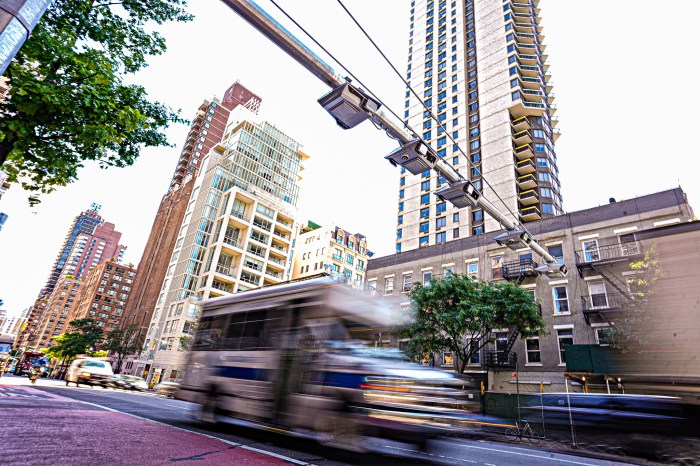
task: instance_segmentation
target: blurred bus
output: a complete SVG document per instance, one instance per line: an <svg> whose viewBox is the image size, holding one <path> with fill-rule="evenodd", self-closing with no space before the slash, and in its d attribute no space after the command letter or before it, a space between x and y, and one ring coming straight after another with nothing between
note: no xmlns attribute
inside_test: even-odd
<svg viewBox="0 0 700 466"><path fill-rule="evenodd" d="M247 425L316 439L325 444L357 451L365 450L367 435L395 438L422 444L429 437L464 428L466 420L464 382L446 372L413 364L397 349L372 347L363 342L379 329L385 331L395 322L394 306L382 306L380 301L327 278L317 278L248 291L231 296L204 301L202 315L184 371L184 378L174 397L200 404L199 419L205 421L236 420Z"/></svg>

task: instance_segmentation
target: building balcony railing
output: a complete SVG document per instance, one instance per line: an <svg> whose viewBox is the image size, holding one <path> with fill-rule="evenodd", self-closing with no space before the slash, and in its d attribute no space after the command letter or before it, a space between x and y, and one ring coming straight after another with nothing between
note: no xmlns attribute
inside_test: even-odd
<svg viewBox="0 0 700 466"><path fill-rule="evenodd" d="M258 233L254 231L250 236L250 239L254 240L262 244L267 245L268 239L267 235L258 234Z"/></svg>
<svg viewBox="0 0 700 466"><path fill-rule="evenodd" d="M284 248L275 244L276 243L272 243L271 246L271 248L275 250L285 254L287 253L287 249Z"/></svg>
<svg viewBox="0 0 700 466"><path fill-rule="evenodd" d="M636 240L627 242L590 248L586 250L581 250L575 251L576 260L576 264L579 265L625 261L636 258L642 254L641 244Z"/></svg>
<svg viewBox="0 0 700 466"><path fill-rule="evenodd" d="M522 160L529 159L534 157L534 152L532 146L529 144L525 144L514 148L514 153L518 160Z"/></svg>
<svg viewBox="0 0 700 466"><path fill-rule="evenodd" d="M263 230L266 231L270 232L272 228L271 224L267 223L263 223L258 221L259 220L254 220L253 223L254 226Z"/></svg>
<svg viewBox="0 0 700 466"><path fill-rule="evenodd" d="M234 292L233 291L233 285L214 281L212 284L212 288L222 291L230 293Z"/></svg>
<svg viewBox="0 0 700 466"><path fill-rule="evenodd" d="M289 235L276 230L272 233L276 236L283 239L288 241L289 239Z"/></svg>
<svg viewBox="0 0 700 466"><path fill-rule="evenodd" d="M513 142L518 146L524 145L532 142L532 138L530 133L527 129L522 131L516 132L513 136Z"/></svg>
<svg viewBox="0 0 700 466"><path fill-rule="evenodd" d="M484 363L485 367L498 368L515 368L517 360L517 354L514 352L486 351L484 353Z"/></svg>
<svg viewBox="0 0 700 466"><path fill-rule="evenodd" d="M265 258L265 253L261 251L258 251L250 248L246 250L248 251L247 252L258 257Z"/></svg>
<svg viewBox="0 0 700 466"><path fill-rule="evenodd" d="M536 172L536 166L532 158L526 159L520 161L516 163L515 167L517 172L521 175L525 175L530 174Z"/></svg>
<svg viewBox="0 0 700 466"><path fill-rule="evenodd" d="M532 44L534 43L536 39L535 35L531 33L515 32L516 37L520 42Z"/></svg>
<svg viewBox="0 0 700 466"><path fill-rule="evenodd" d="M280 272L274 271L267 269L265 272L266 275L282 280L282 275Z"/></svg>
<svg viewBox="0 0 700 466"><path fill-rule="evenodd" d="M502 277L508 280L521 279L527 277L534 277L538 275L538 273L535 269L539 265L531 259L521 259L519 260L507 262L502 265Z"/></svg>
<svg viewBox="0 0 700 466"><path fill-rule="evenodd" d="M582 308L586 322L590 324L589 319L591 315L600 314L601 312L612 311L620 311L629 301L628 297L620 293L599 293L585 296L581 296Z"/></svg>
<svg viewBox="0 0 700 466"><path fill-rule="evenodd" d="M219 265L216 266L215 271L220 274L229 276L233 276L232 271L232 267L219 264Z"/></svg>
<svg viewBox="0 0 700 466"><path fill-rule="evenodd" d="M528 175L519 176L516 181L518 187L522 190L531 190L537 187L537 178L532 174L526 174Z"/></svg>
<svg viewBox="0 0 700 466"><path fill-rule="evenodd" d="M224 236L223 242L228 245L234 247L239 247L239 243L237 238L230 236Z"/></svg>
<svg viewBox="0 0 700 466"><path fill-rule="evenodd" d="M518 118L511 121L511 125L515 133L530 129L530 124L528 118L525 116Z"/></svg>
<svg viewBox="0 0 700 466"><path fill-rule="evenodd" d="M364 271L365 269L365 267L361 265L358 264L356 267L357 270L360 271Z"/></svg>
<svg viewBox="0 0 700 466"><path fill-rule="evenodd" d="M242 274L240 278L240 280L246 283L257 285L259 284L259 277L258 277L251 275Z"/></svg>
<svg viewBox="0 0 700 466"><path fill-rule="evenodd" d="M284 267L286 261L280 260L271 256L268 259L269 261L282 267Z"/></svg>
<svg viewBox="0 0 700 466"><path fill-rule="evenodd" d="M519 209L519 215L522 220L527 222L531 221L540 220L541 218L541 212L536 206L532 206L524 209Z"/></svg>
<svg viewBox="0 0 700 466"><path fill-rule="evenodd" d="M335 260L341 262L343 262L342 256L340 255L335 254L332 256L333 260Z"/></svg>
<svg viewBox="0 0 700 466"><path fill-rule="evenodd" d="M530 102L522 98L514 101L513 105L509 109L510 115L514 118L519 118L525 116L530 116L541 117L545 109L545 105L540 102Z"/></svg>
<svg viewBox="0 0 700 466"><path fill-rule="evenodd" d="M232 211L230 215L233 217L237 218L244 221L248 221L245 217L243 213Z"/></svg>
<svg viewBox="0 0 700 466"><path fill-rule="evenodd" d="M522 206L531 206L537 204L539 201L538 195L536 190L533 189L518 193L518 200Z"/></svg>

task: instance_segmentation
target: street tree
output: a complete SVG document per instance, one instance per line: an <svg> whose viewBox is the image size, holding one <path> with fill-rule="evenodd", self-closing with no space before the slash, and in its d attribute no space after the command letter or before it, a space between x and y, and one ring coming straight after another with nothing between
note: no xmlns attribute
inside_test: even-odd
<svg viewBox="0 0 700 466"><path fill-rule="evenodd" d="M176 112L158 102L149 101L144 87L126 82L129 77L147 65L147 57L164 53L166 49L165 39L156 32L154 26L173 21L182 22L193 19L185 10L186 0L54 0L28 40L19 51L5 73L9 83L9 92L0 104L0 167L7 172L9 181L20 181L24 188L31 191L47 193L76 180L78 170L87 161L96 161L101 168L131 166L144 146L153 147L170 145L163 131L170 123L183 121ZM31 196L30 203L39 202L37 196Z"/></svg>
<svg viewBox="0 0 700 466"><path fill-rule="evenodd" d="M408 338L407 353L419 362L444 350L452 351L455 371L463 373L472 355L476 354L491 340L492 330L499 328L517 329L522 337L532 336L544 330L544 322L540 314L539 308L532 295L520 287L510 283L495 283L472 279L466 275L454 275L441 279L432 278L426 285L416 284L409 293L414 315L412 320L401 327L399 331L400 335Z"/></svg>
<svg viewBox="0 0 700 466"><path fill-rule="evenodd" d="M109 332L106 337L105 348L117 355L117 362L115 372L120 374L124 357L128 355L133 354L141 350L144 342L144 337L139 327L133 324L130 324L122 328Z"/></svg>
<svg viewBox="0 0 700 466"><path fill-rule="evenodd" d="M94 319L86 318L71 321L69 324L71 331L51 338L56 344L50 347L46 350L46 354L51 357L66 361L72 361L78 354L89 354L97 349L103 338L102 326L101 328Z"/></svg>

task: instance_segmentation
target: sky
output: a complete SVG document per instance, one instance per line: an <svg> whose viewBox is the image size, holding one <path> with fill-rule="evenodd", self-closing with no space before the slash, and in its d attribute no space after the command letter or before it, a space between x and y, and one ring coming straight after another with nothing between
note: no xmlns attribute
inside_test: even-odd
<svg viewBox="0 0 700 466"><path fill-rule="evenodd" d="M539 5L562 135L556 145L565 210L569 212L605 204L611 196L620 200L682 186L694 208L700 209L700 154L693 136L697 122L691 115L700 102L694 90L695 64L693 49L696 18L700 15L700 2L684 0L664 4L647 0L590 0L584 4L552 0L541 0ZM150 66L130 79L146 88L151 98L181 111L184 118L191 120L203 99L222 95L237 80L262 98L261 116L301 143L308 158L302 176L298 218L341 227L367 236L369 249L381 256L394 252L399 171L383 159L397 144L367 122L351 130L341 130L316 101L330 89L237 16L220 0L189 0L195 21L159 28L169 45L166 54L149 59ZM10 215L0 234L0 297L11 314L30 306L44 283L74 217L95 202L102 205L101 215L123 233L122 243L128 246L124 262L138 264L161 197L165 194L189 126L177 124L166 131L175 148L147 148L131 168L102 170L91 165L79 170L79 181L43 197L40 205L29 208L26 192L14 184L0 200L0 211ZM351 72L397 114L403 109L404 85L336 2L275 0L342 63L342 67L293 26L269 0L261 0L257 3L344 76ZM405 72L408 41L408 0L346 0L342 1L400 71Z"/></svg>

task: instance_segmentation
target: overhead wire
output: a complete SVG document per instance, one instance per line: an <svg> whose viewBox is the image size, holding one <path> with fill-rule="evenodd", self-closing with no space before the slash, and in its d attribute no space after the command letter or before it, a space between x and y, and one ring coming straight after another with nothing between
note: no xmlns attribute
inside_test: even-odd
<svg viewBox="0 0 700 466"><path fill-rule="evenodd" d="M469 157L438 119L432 111L419 96L408 82L389 59L351 12L346 7L341 0L337 0L341 7L384 59L406 86L406 87L418 100L424 109L428 111L431 119L435 120L437 124L465 158L469 167L473 169L476 168ZM476 170L481 175L484 182L493 192L507 210L513 217L516 224L520 224L518 218L509 207L494 188L484 176L480 169Z"/></svg>
<svg viewBox="0 0 700 466"><path fill-rule="evenodd" d="M355 75L329 51L289 14L274 0L269 1L285 16L320 48L349 74L351 78L361 85L364 90L393 115L397 119L403 123L404 127L410 131L413 137L419 137L418 133L412 128L396 113L388 106ZM383 129L372 119L370 119L376 128Z"/></svg>

